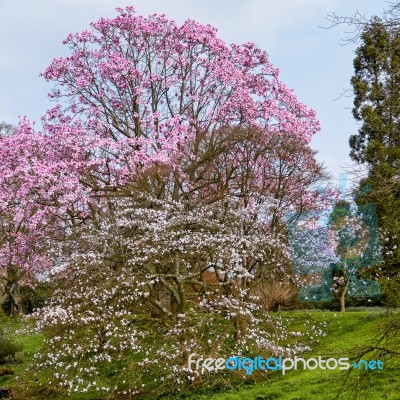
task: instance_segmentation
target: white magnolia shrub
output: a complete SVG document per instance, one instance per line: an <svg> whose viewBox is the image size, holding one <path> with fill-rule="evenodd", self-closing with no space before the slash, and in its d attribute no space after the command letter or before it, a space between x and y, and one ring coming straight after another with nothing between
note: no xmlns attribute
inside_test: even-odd
<svg viewBox="0 0 400 400"><path fill-rule="evenodd" d="M228 371L208 373L188 369L188 356L193 353L206 357L210 357L292 355L307 350L310 337L314 337L322 332L318 326L308 321L306 327L293 331L281 317L273 316L261 309L255 285L278 276L289 280L288 251L281 237L272 234L259 212L237 212L229 205L217 204L189 210L177 203L146 199L119 199L97 214L98 218L75 230L69 239L59 245L56 272L58 288L47 306L33 314L37 330L45 334L45 349L35 357L37 376L52 376L41 380L41 384L72 393L93 390L134 395L149 393L158 394L206 384L211 387L227 380L226 373L232 374L231 384L245 375Z"/></svg>

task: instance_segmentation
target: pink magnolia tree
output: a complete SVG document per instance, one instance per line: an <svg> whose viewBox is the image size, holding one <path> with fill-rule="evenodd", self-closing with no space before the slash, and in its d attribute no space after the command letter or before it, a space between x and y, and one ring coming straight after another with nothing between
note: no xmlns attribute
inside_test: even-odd
<svg viewBox="0 0 400 400"><path fill-rule="evenodd" d="M77 137L77 131L72 132L67 127L56 136L34 132L33 127L26 119L22 119L19 125L6 136L0 137L0 163L2 171L0 178L0 212L1 218L0 231L0 280L11 304L11 314L20 313L19 288L21 281L29 282L30 278L43 274L54 265L54 260L51 251L52 241L61 239L70 225L74 223L75 217L84 217L84 209L82 205L86 202L87 190L79 182L82 171L89 168L84 156L86 151Z"/></svg>
<svg viewBox="0 0 400 400"><path fill-rule="evenodd" d="M182 165L182 156L198 162L205 147L216 140L224 127L251 127L264 133L264 138L267 142L272 134L288 134L308 142L319 127L314 112L299 102L293 93L279 80L278 70L271 65L266 54L251 43L229 46L216 36L216 29L190 20L179 26L162 15L153 15L147 18L137 16L131 6L125 9L118 9L119 15L113 19L101 19L91 25L92 30L69 36L65 41L71 53L68 57L55 59L43 74L47 80L57 83L49 96L59 104L46 114L46 128L67 124L83 130L85 135L95 136L99 148L94 156L104 160L91 187L95 190L107 188L119 189L147 168L162 164L170 168L170 182L164 182L175 201L184 193L193 190L190 180L190 171Z"/></svg>

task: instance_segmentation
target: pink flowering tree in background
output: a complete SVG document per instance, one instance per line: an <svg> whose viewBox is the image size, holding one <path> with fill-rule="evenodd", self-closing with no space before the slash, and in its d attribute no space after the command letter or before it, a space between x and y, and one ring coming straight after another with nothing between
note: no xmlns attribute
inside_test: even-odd
<svg viewBox="0 0 400 400"><path fill-rule="evenodd" d="M88 202L88 189L80 183L83 174L92 168L92 161L86 156L90 146L82 142L79 130L66 126L58 130L56 134L35 132L32 124L27 119L21 119L19 125L0 138L0 163L2 171L0 178L0 208L1 222L0 261L0 279L11 305L11 314L17 314L21 311L18 299L20 282L29 283L32 279L45 276L47 271L54 266L55 261L52 249L54 241L62 240L72 231L73 227L87 218L89 213Z"/></svg>
<svg viewBox="0 0 400 400"><path fill-rule="evenodd" d="M101 19L92 25L92 30L69 36L64 43L71 50L68 57L55 59L42 75L57 85L49 96L58 103L45 117L47 127L67 124L83 129L88 136L95 135L99 150L94 156L103 160L94 181L89 183L93 190L120 190L148 168L166 166L171 176L165 176L161 185L169 188L163 191L175 200L189 193L197 194L190 181L196 172L182 165L182 156L200 163L203 149L219 139L219 132L226 127L254 128L263 132L267 142L273 134L289 134L308 142L319 127L314 112L299 102L291 90L287 89L278 77L278 70L269 63L267 55L253 44L227 46L222 40L217 38L215 29L190 20L179 26L162 15L155 15L145 18L136 15L133 8L127 7L114 19Z"/></svg>
<svg viewBox="0 0 400 400"><path fill-rule="evenodd" d="M315 188L328 178L322 166L316 162L308 143L320 127L315 115L279 79L278 70L271 65L266 54L252 43L227 45L216 36L216 29L188 20L181 27L163 15L139 16L128 6L112 19L99 19L88 31L68 36L64 43L69 49L69 56L55 59L42 75L55 86L49 96L56 103L43 118L43 130L37 133L25 119L10 137L3 138L0 161L7 172L0 183L2 210L9 211L10 229L5 227L3 254L19 272L52 270L48 277L61 287L45 308L37 313L38 328L47 334L47 351L38 357L39 372L49 368L55 373L44 383L55 390L86 392L92 389L142 395L219 382L217 378L188 373L185 364L189 351L227 354L260 351L294 353L308 348L305 344L291 339L290 330L281 326L274 332L272 319L263 309L262 288L267 282L292 283L285 215L296 210L319 210L326 201ZM97 368L112 360L133 373L130 381L113 388L106 379L112 368ZM153 333L161 329L166 343L159 343ZM133 367L131 359L138 360L142 369ZM70 372L56 370L68 363ZM83 366L77 376L76 362ZM74 350L67 342L78 344ZM296 331L292 336L304 337Z"/></svg>

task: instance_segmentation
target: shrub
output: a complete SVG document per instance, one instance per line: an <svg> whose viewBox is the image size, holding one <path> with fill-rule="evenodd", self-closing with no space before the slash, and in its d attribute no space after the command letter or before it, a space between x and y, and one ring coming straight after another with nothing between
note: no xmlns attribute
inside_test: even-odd
<svg viewBox="0 0 400 400"><path fill-rule="evenodd" d="M273 281L259 283L256 289L256 295L259 296L262 306L265 311L275 311L279 310L282 306L287 307L291 305L295 300L296 293L295 288L290 282L280 282L271 280Z"/></svg>
<svg viewBox="0 0 400 400"><path fill-rule="evenodd" d="M18 358L17 354L21 352L22 350L22 345L9 339L5 336L4 331L0 330L0 364L4 364L12 362L16 362Z"/></svg>

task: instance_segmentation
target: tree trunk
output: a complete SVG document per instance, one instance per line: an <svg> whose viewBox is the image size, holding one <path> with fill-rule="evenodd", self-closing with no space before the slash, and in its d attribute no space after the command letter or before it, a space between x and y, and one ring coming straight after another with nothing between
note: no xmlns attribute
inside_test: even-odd
<svg viewBox="0 0 400 400"><path fill-rule="evenodd" d="M7 296L7 300L9 300L10 304L10 308L9 312L11 316L15 316L20 314L22 310L20 302L20 281L23 275L18 269L17 267L13 266L7 266L7 280L5 286Z"/></svg>
<svg viewBox="0 0 400 400"><path fill-rule="evenodd" d="M344 289L342 293L341 292L340 301L340 312L345 312L345 300L346 292Z"/></svg>
<svg viewBox="0 0 400 400"><path fill-rule="evenodd" d="M7 292L7 296L10 302L10 315L13 316L19 315L21 311L21 306L19 302L20 292L20 287L19 283L14 281L15 282L10 282L7 286L6 290Z"/></svg>
<svg viewBox="0 0 400 400"><path fill-rule="evenodd" d="M345 279L345 283L340 296L340 312L345 312L345 303L348 286L348 278L347 273L346 271L344 275Z"/></svg>

